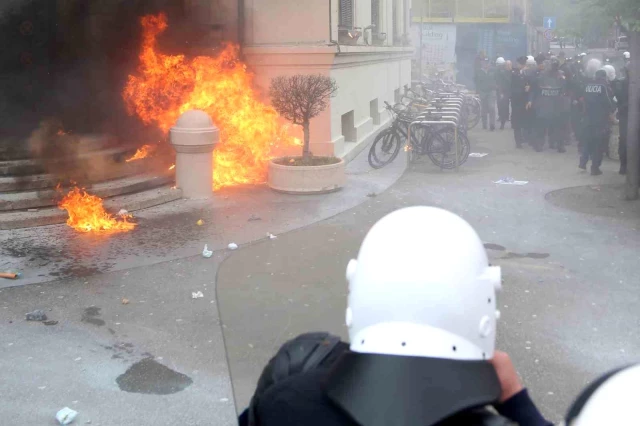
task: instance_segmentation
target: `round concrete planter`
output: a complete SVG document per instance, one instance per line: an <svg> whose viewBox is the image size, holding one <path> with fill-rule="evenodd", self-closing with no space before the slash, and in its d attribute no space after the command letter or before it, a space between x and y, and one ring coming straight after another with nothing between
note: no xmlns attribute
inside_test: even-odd
<svg viewBox="0 0 640 426"><path fill-rule="evenodd" d="M273 160L269 162L269 168L268 183L269 187L279 192L295 194L319 194L333 192L342 188L346 184L345 163L341 158L339 163L327 165L313 166L292 166L276 164Z"/></svg>

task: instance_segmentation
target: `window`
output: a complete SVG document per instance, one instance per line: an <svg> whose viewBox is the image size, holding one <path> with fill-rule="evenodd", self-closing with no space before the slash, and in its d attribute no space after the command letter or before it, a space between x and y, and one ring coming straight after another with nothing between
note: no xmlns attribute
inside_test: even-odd
<svg viewBox="0 0 640 426"><path fill-rule="evenodd" d="M371 0L371 24L376 26L372 29L372 33L379 33L381 29L380 20L380 0Z"/></svg>
<svg viewBox="0 0 640 426"><path fill-rule="evenodd" d="M353 13L353 4L354 0L339 0L339 26L345 28L349 29L353 28L354 24Z"/></svg>
<svg viewBox="0 0 640 426"><path fill-rule="evenodd" d="M476 0L457 0L457 16L465 18L474 18L476 19L483 18L483 2Z"/></svg>
<svg viewBox="0 0 640 426"><path fill-rule="evenodd" d="M484 18L509 18L509 0L484 0Z"/></svg>
<svg viewBox="0 0 640 426"><path fill-rule="evenodd" d="M455 7L455 2L448 0L428 0L428 9L425 10L425 15L429 12L429 18L450 18L454 17L453 10Z"/></svg>
<svg viewBox="0 0 640 426"><path fill-rule="evenodd" d="M399 44L401 41L401 37L402 33L401 32L400 23L398 17L398 12L397 8L398 8L397 0L392 2L392 18L393 32L394 38L393 40L394 44Z"/></svg>

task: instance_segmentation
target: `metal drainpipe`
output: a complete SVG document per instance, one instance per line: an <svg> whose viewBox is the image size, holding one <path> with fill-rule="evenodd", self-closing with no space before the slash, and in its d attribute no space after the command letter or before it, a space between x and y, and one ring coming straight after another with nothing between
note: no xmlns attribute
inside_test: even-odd
<svg viewBox="0 0 640 426"><path fill-rule="evenodd" d="M338 51L336 52L336 56L337 56L341 53L340 48L340 46L338 42L332 39L332 1L334 0L329 0L329 38L330 44L338 46L337 47Z"/></svg>

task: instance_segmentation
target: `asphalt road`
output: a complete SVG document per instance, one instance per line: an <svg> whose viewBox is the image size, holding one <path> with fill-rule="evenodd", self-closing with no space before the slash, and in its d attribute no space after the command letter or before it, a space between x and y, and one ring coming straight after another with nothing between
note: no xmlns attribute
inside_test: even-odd
<svg viewBox="0 0 640 426"><path fill-rule="evenodd" d="M354 257L368 229L382 216L403 206L426 205L443 207L460 215L472 224L487 245L491 262L503 267L504 289L497 299L502 315L498 330L498 346L511 354L526 384L549 420L559 421L580 389L604 371L640 357L638 305L640 276L638 268L640 212L639 204L621 200L620 177L612 160L605 163L603 176L597 178L578 172L575 145L564 155L551 151L538 154L529 149L518 151L512 148L511 131L503 132L473 134L473 151L490 153L484 158L470 158L458 174L440 171L428 162L414 165L391 189L359 206L325 221L282 236L278 240L258 243L233 254L221 265L218 275L218 299L238 411L246 406L262 368L282 342L302 332L324 330L347 336L344 320L347 292L344 275L348 260ZM504 176L530 181L526 186L497 185L492 182ZM430 259L425 259L426 274Z"/></svg>

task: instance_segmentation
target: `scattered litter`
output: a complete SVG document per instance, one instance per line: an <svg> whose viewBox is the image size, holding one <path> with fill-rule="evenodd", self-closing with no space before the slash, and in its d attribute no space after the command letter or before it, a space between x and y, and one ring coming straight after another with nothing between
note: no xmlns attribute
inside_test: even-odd
<svg viewBox="0 0 640 426"><path fill-rule="evenodd" d="M195 223L199 226L202 226L204 223L205 222L201 219L200 219Z"/></svg>
<svg viewBox="0 0 640 426"><path fill-rule="evenodd" d="M248 220L249 222L254 221L258 221L263 220L259 217L257 215L256 217L253 213Z"/></svg>
<svg viewBox="0 0 640 426"><path fill-rule="evenodd" d="M371 197L372 198L377 196L377 194L373 192L370 193L369 194L368 192L367 197Z"/></svg>
<svg viewBox="0 0 640 426"><path fill-rule="evenodd" d="M129 214L129 212L125 209L121 209L117 214L117 215L122 217L124 216L128 216Z"/></svg>
<svg viewBox="0 0 640 426"><path fill-rule="evenodd" d="M35 310L31 312L26 314L26 320L29 321L46 321L47 317L44 311L42 310Z"/></svg>
<svg viewBox="0 0 640 426"><path fill-rule="evenodd" d="M56 418L61 425L68 425L72 423L78 414L79 413L67 407L66 407L62 409L56 414Z"/></svg>
<svg viewBox="0 0 640 426"><path fill-rule="evenodd" d="M202 298L204 297L203 293L200 291L196 292L192 292L192 297L193 299Z"/></svg>
<svg viewBox="0 0 640 426"><path fill-rule="evenodd" d="M41 386L37 388L40 390L45 390L46 388L46 386Z"/></svg>
<svg viewBox="0 0 640 426"><path fill-rule="evenodd" d="M43 322L43 324L47 326L57 325L58 323L58 321L56 320L48 320Z"/></svg>
<svg viewBox="0 0 640 426"><path fill-rule="evenodd" d="M519 185L519 186L528 184L528 181L517 181L510 177L504 177L493 183L497 184L514 185Z"/></svg>
<svg viewBox="0 0 640 426"><path fill-rule="evenodd" d="M220 402L227 402L230 400L227 398L222 398L221 397Z"/></svg>
<svg viewBox="0 0 640 426"><path fill-rule="evenodd" d="M480 158L481 158L488 155L488 153L471 153L470 152L469 157Z"/></svg>
<svg viewBox="0 0 640 426"><path fill-rule="evenodd" d="M129 304L130 300L129 302L129 299L123 298L121 302L122 302L123 305L125 305Z"/></svg>
<svg viewBox="0 0 640 426"><path fill-rule="evenodd" d="M80 357L77 358L73 361L77 361L75 362L82 360L82 358Z"/></svg>
<svg viewBox="0 0 640 426"><path fill-rule="evenodd" d="M19 277L23 274L19 273L3 272L5 273L0 273L0 278L14 279L21 278Z"/></svg>
<svg viewBox="0 0 640 426"><path fill-rule="evenodd" d="M212 256L213 252L208 249L208 245L205 244L204 248L202 252L202 256L206 258L210 258Z"/></svg>
<svg viewBox="0 0 640 426"><path fill-rule="evenodd" d="M230 243L228 246L229 249L232 250L236 250L238 247L238 245L234 243Z"/></svg>
<svg viewBox="0 0 640 426"><path fill-rule="evenodd" d="M274 235L270 233L268 233L266 234L268 238L272 240L277 239L277 236Z"/></svg>

